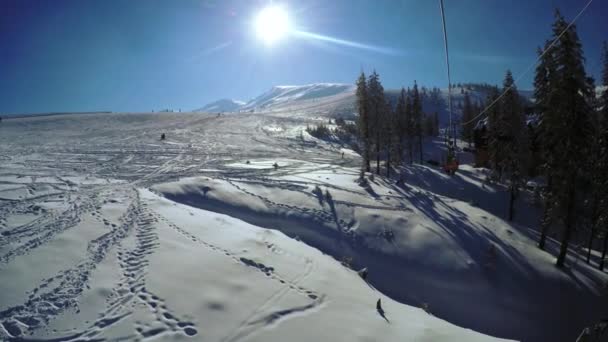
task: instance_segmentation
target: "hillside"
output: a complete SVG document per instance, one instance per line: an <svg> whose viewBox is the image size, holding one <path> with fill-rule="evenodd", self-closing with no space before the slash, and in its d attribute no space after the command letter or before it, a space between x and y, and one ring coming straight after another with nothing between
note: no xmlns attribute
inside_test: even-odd
<svg viewBox="0 0 608 342"><path fill-rule="evenodd" d="M11 119L0 126L0 269L0 340L40 339L58 341L137 340L285 341L335 340L354 341L493 341L504 339L531 341L572 341L583 328L608 315L605 290L608 275L580 261L577 249L570 250L567 273L553 267L556 242L551 239L547 253L535 247L535 219L539 215L527 193L519 203L514 225L503 220L507 196L503 184L485 184L486 170L472 168L463 153L461 171L451 178L435 167L416 165L401 169L407 183L398 186L394 179L366 176L367 185L357 183L359 155L338 143L318 140L301 131L317 117L284 110L221 116L192 113L73 115ZM444 151L440 141L426 141L425 156L436 160ZM164 142L159 140L160 131L166 134Z"/></svg>

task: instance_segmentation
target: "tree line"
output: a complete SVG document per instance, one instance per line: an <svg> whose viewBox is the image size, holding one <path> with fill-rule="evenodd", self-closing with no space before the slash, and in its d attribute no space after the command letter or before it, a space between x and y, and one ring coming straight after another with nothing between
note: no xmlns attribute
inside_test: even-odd
<svg viewBox="0 0 608 342"><path fill-rule="evenodd" d="M357 125L362 146L361 150L363 158L362 169L371 173L372 162L375 162L375 172L380 175L381 161L385 161L386 175L390 176L391 166L403 163L406 158L411 164L416 160L422 164L424 159L423 150L423 141L425 136L435 136L439 134L439 118L436 112L432 115L426 115L422 109L422 97L428 93L425 87L423 96L415 81L412 89L402 88L395 104L392 104L386 96L378 74L375 70L367 78L363 70L356 83L356 99L358 114L358 120ZM439 88L432 88L429 97L440 99Z"/></svg>
<svg viewBox="0 0 608 342"><path fill-rule="evenodd" d="M543 161L542 171L547 180L546 198L539 247L544 248L550 227L555 226L561 227L560 249L556 264L563 267L572 236L577 229L589 228L587 263L590 259L590 253L593 241L601 232L604 238L600 269L603 269L608 237L608 95L605 91L600 98L596 97L594 79L586 74L582 46L574 24L569 27L563 16L556 10L551 39L546 41L543 49L538 49L540 61L536 69L534 83L536 103L536 110L540 118L539 133L541 138L540 155ZM605 42L603 48L603 64L602 85L608 86L608 49Z"/></svg>
<svg viewBox="0 0 608 342"><path fill-rule="evenodd" d="M575 25L570 25L557 10L551 36L539 50L539 62L535 70L533 117L528 117L511 72L507 70L501 89L495 86L484 85L488 95L485 104L473 103L467 90L471 90L471 85L465 84L460 137L471 144L484 107L486 116L482 123L486 130L489 166L492 170L492 177L506 183L509 194L507 219L512 220L515 214L515 202L527 179L540 174L547 181L542 192L544 208L540 227L539 248L545 249L548 236L554 228L560 244L556 265L563 267L573 237L576 232L588 233L586 262L590 262L592 248L596 239L601 239L600 269L604 268L608 245L608 91L603 91L600 96L596 96L595 80L586 73L582 46ZM378 74L374 71L368 78L362 71L357 81L356 99L359 116L357 126L362 146L363 170L370 172L372 161L379 175L381 159L385 161L387 177L390 173L391 164L398 164L404 161L423 163L423 139L425 135L437 135L439 130L437 114L431 116L423 114L421 94L415 81L411 89L402 89L394 106L387 100ZM608 46L604 43L602 52L603 70L601 77L601 85L608 88ZM440 97L439 90L433 88L429 97Z"/></svg>
<svg viewBox="0 0 608 342"><path fill-rule="evenodd" d="M495 103L488 107L486 121L489 163L497 180L506 180L510 194L508 217L512 221L514 214L514 202L527 177L539 174L546 178L546 186L543 191L544 203L543 216L540 226L539 248L544 249L551 229L558 229L560 246L556 266L563 267L574 232L588 232L586 260L589 264L594 239L602 238L602 253L598 267L603 270L608 244L608 91L604 91L599 98L595 95L595 80L586 73L582 46L575 25L568 26L568 21L556 10L551 37L545 43L543 49L538 48L539 62L535 70L534 85L534 123L529 123L511 73L507 71L501 92L497 87L491 88L486 104ZM608 48L604 42L602 57L603 62L602 85L608 87ZM463 125L463 138L469 139L471 126ZM467 111L463 109L463 122L467 123ZM465 96L465 109L468 104ZM474 113L476 109L468 109Z"/></svg>

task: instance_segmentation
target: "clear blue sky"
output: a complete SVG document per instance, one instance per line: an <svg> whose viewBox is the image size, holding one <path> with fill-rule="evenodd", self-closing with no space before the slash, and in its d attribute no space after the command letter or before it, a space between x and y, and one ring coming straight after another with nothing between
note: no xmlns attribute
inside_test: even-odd
<svg viewBox="0 0 608 342"><path fill-rule="evenodd" d="M253 34L252 17L271 1L253 0L147 1L139 0L73 0L0 0L0 113L109 110L116 111L146 111L170 108L189 110L220 98L250 99L274 85L325 82L353 83L361 69L378 71L386 88L395 88L412 84L414 79L425 85L446 87L442 35L438 0L344 0L274 1L285 5L297 28L305 31L392 50L371 50L306 39L289 37L270 47L266 46ZM554 7L559 7L566 18L570 21L588 0L445 0L453 80L500 83L507 67L517 76L535 59L535 48L549 38ZM577 24L587 60L587 71L597 79L600 71L600 48L602 40L608 39L608 6L604 0L595 0ZM520 88L531 88L532 71L519 84Z"/></svg>

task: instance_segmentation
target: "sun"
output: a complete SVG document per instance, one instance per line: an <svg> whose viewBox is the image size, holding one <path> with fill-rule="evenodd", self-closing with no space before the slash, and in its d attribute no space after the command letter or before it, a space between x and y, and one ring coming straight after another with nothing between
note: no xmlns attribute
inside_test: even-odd
<svg viewBox="0 0 608 342"><path fill-rule="evenodd" d="M288 15L285 9L279 6L274 6L270 7L267 7L259 12L255 20L255 30L258 37L267 44L271 45L285 37L290 32L290 24Z"/></svg>

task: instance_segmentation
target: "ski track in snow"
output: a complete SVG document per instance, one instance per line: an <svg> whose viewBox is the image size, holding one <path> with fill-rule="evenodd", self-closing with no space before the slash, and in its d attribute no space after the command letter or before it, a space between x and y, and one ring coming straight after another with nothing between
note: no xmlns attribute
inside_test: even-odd
<svg viewBox="0 0 608 342"><path fill-rule="evenodd" d="M281 289L274 293L263 302L259 307L254 310L248 318L244 321L230 334L221 340L224 341L236 341L255 332L256 330L264 327L280 318L285 318L290 314L300 312L317 307L323 303L324 295L319 295L316 291L308 289L299 284L314 271L314 265L313 261L308 259L304 260L305 264L305 269L301 274L290 280L283 277L271 266L267 266L244 257L239 257L229 250L207 242L199 238L176 225L166 218L158 215L160 219L169 225L173 230L182 235L187 239L196 243L203 247L233 260L233 262L249 267L255 268L264 274L268 280L277 282L281 284ZM295 293L308 299L312 302L304 307L300 307L274 312L267 312L270 308L288 293ZM272 244L265 244L269 249L273 248Z"/></svg>
<svg viewBox="0 0 608 342"><path fill-rule="evenodd" d="M126 308L137 303L144 303L154 315L161 326L149 329L140 326L136 327L136 334L143 339L153 337L166 332L180 332L187 336L197 335L197 330L193 323L180 319L178 314L169 309L168 305L163 299L146 289L145 280L148 263L147 256L153 253L159 243L154 224L158 219L140 201L136 189L131 189L133 200L125 215L121 218L122 224L114 227L111 231L90 242L87 248L87 258L75 267L61 272L45 280L30 292L26 303L0 311L0 324L8 335L18 340L25 331L30 333L46 324L54 317L69 309L77 309L79 296L86 290L92 273L111 248L116 247L122 275L121 279L108 298L108 309L101 313L99 319L83 331L59 338L51 339L55 341L70 341L86 339L93 340L103 333L104 329L116 323L131 313ZM121 242L130 235L134 235L136 241L134 247L128 248L121 246Z"/></svg>
<svg viewBox="0 0 608 342"><path fill-rule="evenodd" d="M244 151L224 146L224 132L193 130L184 135L179 131L190 125L217 120L213 117L188 117L186 124L177 120L161 129L177 133L167 133L170 141L164 143L148 137L151 130L134 128L134 133L103 135L104 129L97 135L87 127L74 144L47 135L48 144L42 145L27 145L28 138L40 139L36 124L51 125L49 118L29 118L17 123L23 134L18 139L0 145L1 158L10 168L0 170L0 271L15 259L24 257L73 229L79 229L84 216L89 216L110 230L88 242L85 255L71 267L65 268L28 289L26 301L21 304L0 308L0 339L27 340L27 336L42 331L56 317L67 311L79 311L79 299L90 287L90 279L99 263L110 253L117 253L121 277L107 300L107 308L99 313L99 318L81 331L72 331L48 340L57 341L83 341L104 340L103 331L131 315L130 307L142 303L157 319L152 328L142 324L136 326L133 334L125 337L143 340L167 333L180 333L186 336L196 336L199 330L192 322L180 318L161 297L147 289L145 283L149 256L159 244L154 223L162 219L177 233L203 247L222 254L247 268L254 268L265 274L267 279L282 284L281 290L275 293L224 340L231 341L252 333L260 327L299 312L322 304L323 296L298 284L314 269L310 260L306 261L306 269L299 277L290 280L280 276L274 268L234 254L220 246L211 245L151 211L141 204L136 189L190 175L198 175L201 167L239 174L239 170L222 167L224 163L239 159L238 155L273 157L278 152L285 155L301 152L304 147L273 135L263 128L270 122L277 123L271 116L259 123L259 116L248 119L253 129L235 126L241 131L229 133L243 141L237 146L254 146ZM117 193L127 193L128 209L115 223L99 210ZM268 312L265 308L289 292L305 297L311 303L303 308L286 309L280 312ZM34 213L38 215L18 225L9 225L9 218ZM122 246L128 236L135 236L135 245L131 247ZM88 121L96 118L68 116L64 120ZM13 198L6 198L3 191L19 191ZM313 152L317 157L333 150L329 149ZM327 221L332 219L326 212L317 215ZM233 127L230 122L223 124L218 127ZM161 126L153 122L154 131ZM70 127L54 127L68 131ZM268 200L269 204L281 206Z"/></svg>
<svg viewBox="0 0 608 342"><path fill-rule="evenodd" d="M18 337L22 335L21 327L25 327L30 333L48 323L50 319L68 309L78 307L78 299L87 286L88 281L97 264L103 260L109 249L119 243L128 234L132 227L134 209L130 207L120 226L115 226L112 230L93 240L87 245L87 257L73 268L61 271L53 277L46 279L39 285L32 290L24 304L8 308L0 311L0 324L11 337ZM46 240L51 238L44 235Z"/></svg>

